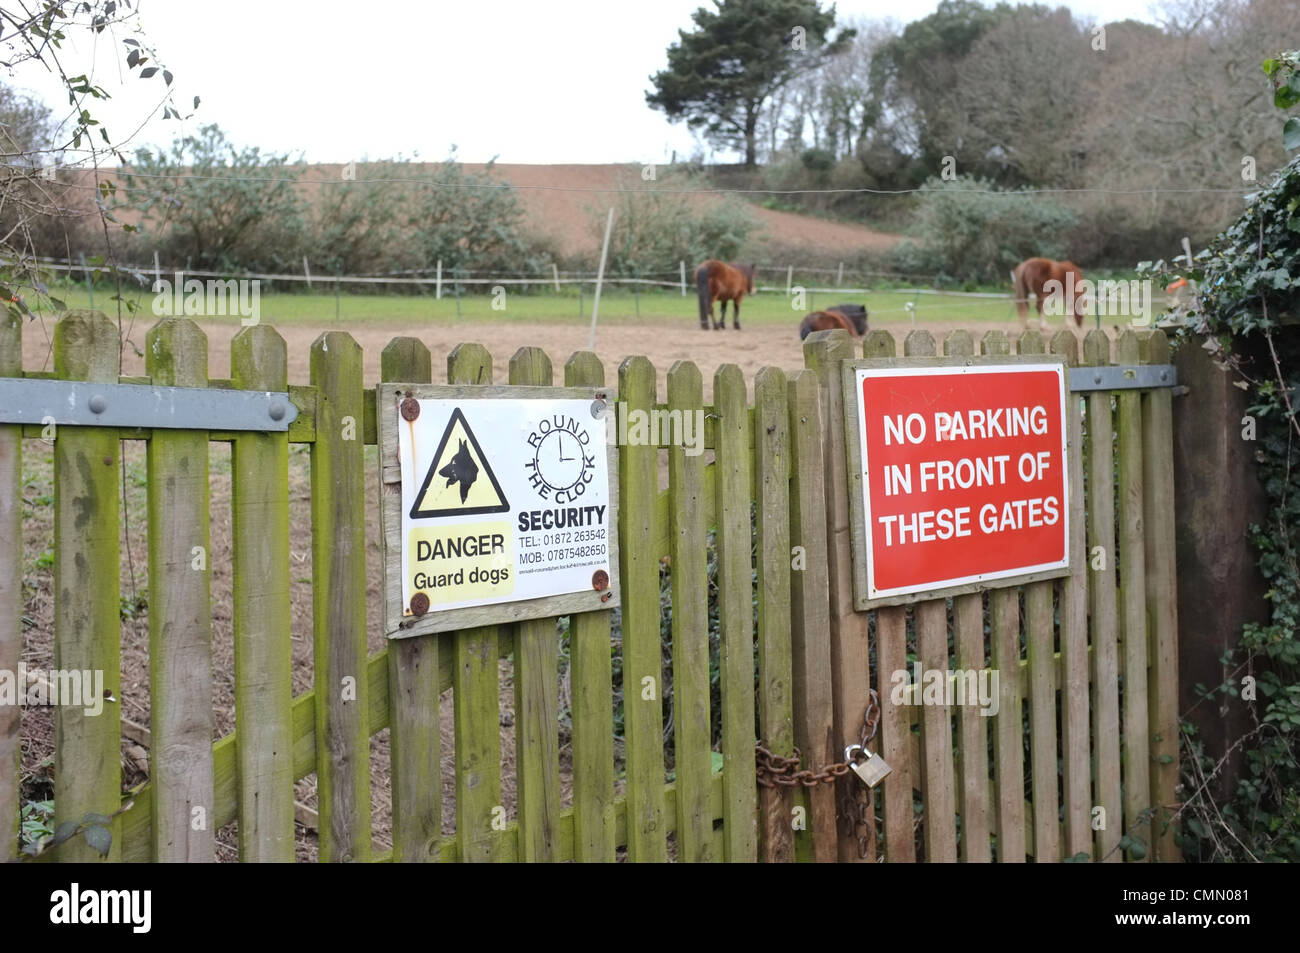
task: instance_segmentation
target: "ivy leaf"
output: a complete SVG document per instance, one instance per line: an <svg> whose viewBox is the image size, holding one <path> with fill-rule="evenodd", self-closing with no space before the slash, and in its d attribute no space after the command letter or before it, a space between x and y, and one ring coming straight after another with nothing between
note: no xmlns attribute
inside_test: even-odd
<svg viewBox="0 0 1300 953"><path fill-rule="evenodd" d="M170 71L163 69L163 77L166 84L170 86L173 79L173 75Z"/></svg>
<svg viewBox="0 0 1300 953"><path fill-rule="evenodd" d="M1293 117L1288 119L1283 128L1283 146L1288 150L1294 150L1300 147L1300 118Z"/></svg>
<svg viewBox="0 0 1300 953"><path fill-rule="evenodd" d="M65 821L58 826L53 836L53 844L57 845L66 841L76 834L78 826L76 822L70 821Z"/></svg>
<svg viewBox="0 0 1300 953"><path fill-rule="evenodd" d="M148 79L158 72L158 67L147 67L141 71L140 76L143 79Z"/></svg>
<svg viewBox="0 0 1300 953"><path fill-rule="evenodd" d="M107 856L112 844L112 834L108 828L96 823L85 830L84 838L88 846L95 850L102 856Z"/></svg>

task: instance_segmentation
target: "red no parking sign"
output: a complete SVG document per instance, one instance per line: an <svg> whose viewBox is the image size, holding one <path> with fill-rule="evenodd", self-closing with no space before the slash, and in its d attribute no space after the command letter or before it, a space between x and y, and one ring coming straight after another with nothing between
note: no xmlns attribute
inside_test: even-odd
<svg viewBox="0 0 1300 953"><path fill-rule="evenodd" d="M1058 575L1068 571L1069 501L1065 416L1066 373L1062 364L1045 362L948 366L887 366L866 362L850 365L845 374L851 475L859 480L852 488L856 597L861 609Z"/></svg>

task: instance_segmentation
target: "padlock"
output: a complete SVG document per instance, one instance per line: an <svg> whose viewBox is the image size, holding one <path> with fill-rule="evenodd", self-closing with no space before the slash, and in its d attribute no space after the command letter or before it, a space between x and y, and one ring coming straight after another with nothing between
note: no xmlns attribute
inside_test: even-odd
<svg viewBox="0 0 1300 953"><path fill-rule="evenodd" d="M882 757L876 755L861 745L855 744L849 746L845 752L845 760L854 772L869 788L873 788L891 773L892 769ZM855 749L866 757L859 762L853 754Z"/></svg>

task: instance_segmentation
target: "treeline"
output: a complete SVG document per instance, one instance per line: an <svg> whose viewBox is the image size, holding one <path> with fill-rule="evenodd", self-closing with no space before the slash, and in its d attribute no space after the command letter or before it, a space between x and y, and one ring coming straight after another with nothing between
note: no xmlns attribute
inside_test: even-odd
<svg viewBox="0 0 1300 953"><path fill-rule="evenodd" d="M1080 190L1035 196L1034 230L1051 223L1050 245L1080 262L1118 264L1174 253L1182 236L1205 240L1242 210L1241 190L1263 182L1284 162L1269 83L1259 66L1286 37L1300 35L1300 6L1292 0L1177 0L1162 5L1160 26L1133 21L1087 24L1064 7L945 0L933 14L907 25L858 21L852 40L767 97L758 116L756 135L761 168L719 170L719 184L763 189L940 190L917 197L848 192L773 197L769 204L917 231L915 243L900 248L894 265L970 279L996 274L1032 233L1020 224L1028 201L1021 196L1006 202L1007 216L995 216L986 195L957 199L958 181L968 190ZM935 235L926 222L966 227L984 245L1005 232L1000 254L952 255L953 237Z"/></svg>

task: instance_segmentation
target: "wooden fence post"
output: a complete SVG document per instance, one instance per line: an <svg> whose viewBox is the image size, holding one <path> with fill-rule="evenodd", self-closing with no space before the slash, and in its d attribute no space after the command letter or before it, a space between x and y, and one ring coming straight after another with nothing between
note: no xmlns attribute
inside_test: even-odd
<svg viewBox="0 0 1300 953"><path fill-rule="evenodd" d="M393 858L399 862L427 862L439 860L442 836L439 639L447 637L435 634L389 640L387 651L390 703L390 758L392 778ZM390 383L432 383L431 355L427 347L415 337L401 337L392 339L381 352L381 380ZM383 492L401 493L399 483L385 485ZM389 408L377 407L377 414L390 412Z"/></svg>
<svg viewBox="0 0 1300 953"><path fill-rule="evenodd" d="M1142 413L1147 615L1153 655L1150 659L1150 671L1148 712L1152 736L1151 804L1158 808L1152 824L1155 859L1162 862L1180 862L1183 856L1175 841L1173 814L1178 805L1179 756L1177 586L1175 568L1176 533L1174 507L1172 445L1172 396L1170 388L1160 388L1144 393ZM1162 364L1169 363L1169 343L1163 331L1155 330L1139 336L1142 363Z"/></svg>
<svg viewBox="0 0 1300 953"><path fill-rule="evenodd" d="M1068 857L1092 853L1091 806L1091 785L1092 765L1090 752L1088 622L1089 581L1085 524L1082 418L1083 399L1066 387L1069 469L1068 476L1071 575L1061 581L1059 600L1061 660L1060 666L1061 748L1065 810L1065 850ZM1064 356L1068 366L1078 364L1078 340L1072 331L1063 328L1052 337L1051 353Z"/></svg>
<svg viewBox="0 0 1300 953"><path fill-rule="evenodd" d="M529 862L551 862L556 860L560 807L558 720L558 653L557 618L548 617L520 622L514 628L514 662L516 767L519 833L519 860ZM551 360L540 347L523 347L510 359L509 380L512 385L550 386L554 381Z"/></svg>
<svg viewBox="0 0 1300 953"><path fill-rule="evenodd" d="M658 536L654 504L658 491L658 450L656 446L622 446L619 458L619 552L622 593L623 689L627 779L626 802L628 860L635 862L664 862L667 858L664 824L665 813L662 703L663 683L659 618L659 562L653 547ZM656 402L656 374L648 358L628 357L619 368L619 396L625 411L651 413Z"/></svg>
<svg viewBox="0 0 1300 953"><path fill-rule="evenodd" d="M235 689L239 802L238 822L240 860L256 862L291 862L294 856L293 752L291 722L292 670L289 581L288 434L243 432L234 439L232 456L233 496ZM269 324L243 328L231 342L231 374L238 389L279 390L287 389L287 353L285 341Z"/></svg>
<svg viewBox="0 0 1300 953"><path fill-rule="evenodd" d="M877 681L881 712L879 731L880 754L894 770L882 787L881 802L884 818L885 855L888 862L913 863L916 859L915 843L910 713L907 707L892 704L892 692L884 690L892 672L907 669L907 609L901 605L876 609ZM895 339L889 332L878 330L867 333L863 343L863 358L894 358L897 352Z"/></svg>
<svg viewBox="0 0 1300 953"><path fill-rule="evenodd" d="M826 510L822 475L824 430L815 372L806 369L790 374L788 389L789 432L792 456L790 538L805 562L793 568L791 588L791 627L794 742L803 755L801 767L818 770L841 759L843 749L837 749L833 735L832 667L829 640L829 593L827 577ZM814 861L832 863L837 860L837 827L834 784L825 783L805 789L808 809L807 828L811 838L810 855Z"/></svg>
<svg viewBox="0 0 1300 953"><path fill-rule="evenodd" d="M1018 590L1013 587L1000 587L989 592L990 655L992 668L999 673L999 708L994 727L994 766L997 842L996 855L998 863L1023 863L1026 859L1023 717L1020 681L1020 611ZM1010 354L1010 342L1003 331L990 331L981 340L981 351L984 356L1006 356Z"/></svg>
<svg viewBox="0 0 1300 953"><path fill-rule="evenodd" d="M794 753L792 697L790 502L790 459L788 429L787 386L784 373L776 367L761 368L754 380L754 476L757 507L757 564L758 586L757 634L759 662L759 721L762 742L776 755L790 758ZM793 791L785 786L761 789L760 845L764 862L793 862Z"/></svg>
<svg viewBox="0 0 1300 953"><path fill-rule="evenodd" d="M1094 811L1098 806L1104 811L1104 826L1096 831L1094 860L1108 862L1122 861L1117 849L1121 838L1123 808L1121 794L1119 746L1118 657L1117 651L1118 617L1116 576L1114 461L1111 392L1094 390L1088 397L1087 421L1088 499L1088 570L1092 630ZM1085 364L1102 367L1110 364L1110 340L1104 331L1092 330L1084 339Z"/></svg>
<svg viewBox="0 0 1300 953"><path fill-rule="evenodd" d="M21 426L0 424L0 588L0 670L17 673L22 651L22 546L21 515L22 459ZM20 735L20 707L16 697L13 705L0 705L0 865L17 857L19 840L21 756ZM22 377L22 318L15 310L0 314L0 377Z"/></svg>
<svg viewBox="0 0 1300 953"><path fill-rule="evenodd" d="M320 861L366 862L371 852L367 659L365 500L363 424L365 417L361 348L348 332L323 332L311 346L309 379L316 388L316 439L311 448L311 491L315 714Z"/></svg>
<svg viewBox="0 0 1300 953"><path fill-rule="evenodd" d="M1123 731L1124 825L1127 833L1142 840L1148 848L1139 859L1129 852L1129 860L1150 861L1152 852L1151 828L1139 830L1141 816L1149 806L1150 772L1148 697L1148 634L1146 612L1146 558L1144 533L1141 392L1127 389L1118 394L1118 506L1122 584L1120 595L1122 604L1121 627L1123 650ZM1118 363L1125 366L1140 364L1140 344L1133 330L1122 331L1117 342Z"/></svg>
<svg viewBox="0 0 1300 953"><path fill-rule="evenodd" d="M716 493L718 606L721 649L720 666L721 680L724 823L725 858L729 862L754 862L757 858L757 790L754 756L755 705L754 701L752 548L749 425L747 390L742 372L736 364L723 364L714 375L714 400L716 420Z"/></svg>
<svg viewBox="0 0 1300 953"><path fill-rule="evenodd" d="M153 855L158 862L214 861L214 775L212 745L212 661L211 657L209 440L207 432L156 429L147 447L148 476L150 737ZM153 383L160 386L207 387L207 337L192 320L164 317L149 332L146 339L146 368ZM202 811L203 824L195 825L195 809Z"/></svg>
<svg viewBox="0 0 1300 953"><path fill-rule="evenodd" d="M991 860L988 746L985 725L987 718L969 699L957 711L959 739L957 752L960 766L959 811L961 818L961 860L970 863L986 863ZM969 593L953 597L953 641L957 668L963 672L978 672L984 668L985 653L983 599L980 593ZM948 356L973 356L974 342L968 331L954 330L944 338L944 353Z"/></svg>
<svg viewBox="0 0 1300 953"><path fill-rule="evenodd" d="M669 550L672 590L672 618L677 860L691 862L721 861L714 847L711 798L712 760L711 744L707 547L700 543L707 538L705 464L703 454L688 455L684 446L675 443L669 450L670 541ZM703 400L702 376L694 363L682 361L674 363L667 377L669 411L702 416Z"/></svg>
<svg viewBox="0 0 1300 953"><path fill-rule="evenodd" d="M852 357L851 343L846 331L815 331L804 343L805 362L817 375L826 436L823 446L823 473L826 507L831 656L834 705L834 739L841 756L844 746L859 740L871 689L867 615L855 612L852 580L848 475L845 442L845 412L841 371L843 361ZM839 859L844 862L874 862L876 858L874 822L839 839ZM853 813L874 817L873 794L855 775L851 774L836 783L840 803L853 805Z"/></svg>
<svg viewBox="0 0 1300 953"><path fill-rule="evenodd" d="M55 709L55 799L57 823L80 822L87 813L110 815L121 806L120 665L119 486L120 442L115 432L104 428L59 426L54 445L54 529L55 669L84 672L103 678L102 710L96 713L82 705L59 704ZM54 327L54 370L58 379L116 383L118 375L119 333L115 325L97 311L69 311ZM57 848L57 860L77 862L96 860L101 856L78 837ZM109 826L113 840L106 859L116 862L121 857L120 817Z"/></svg>
<svg viewBox="0 0 1300 953"><path fill-rule="evenodd" d="M1053 614L1054 581L1048 580L1025 585L1025 628L1029 674L1033 827L1033 854L1036 863L1054 863L1060 860L1060 829L1058 811L1058 764L1057 707L1054 651L1055 629ZM1017 340L1020 355L1045 353L1043 336L1037 331L1024 331Z"/></svg>
<svg viewBox="0 0 1300 953"><path fill-rule="evenodd" d="M461 862L492 862L499 859L502 841L494 829L494 819L502 812L500 766L500 718L498 698L499 631L495 625L457 631L454 635L453 699L455 716L456 774L456 830ZM493 377L492 355L480 344L459 344L447 357L447 377L450 384L491 384Z"/></svg>
<svg viewBox="0 0 1300 953"><path fill-rule="evenodd" d="M610 647L611 610L578 614L570 619L570 668L573 703L573 749L574 859L581 862L614 862L616 855L614 824L614 774L612 679L612 663ZM604 366L591 351L578 351L571 356L565 367L565 386L604 386ZM609 399L607 413L617 413L616 403ZM678 809L680 819L682 807L679 794Z"/></svg>

